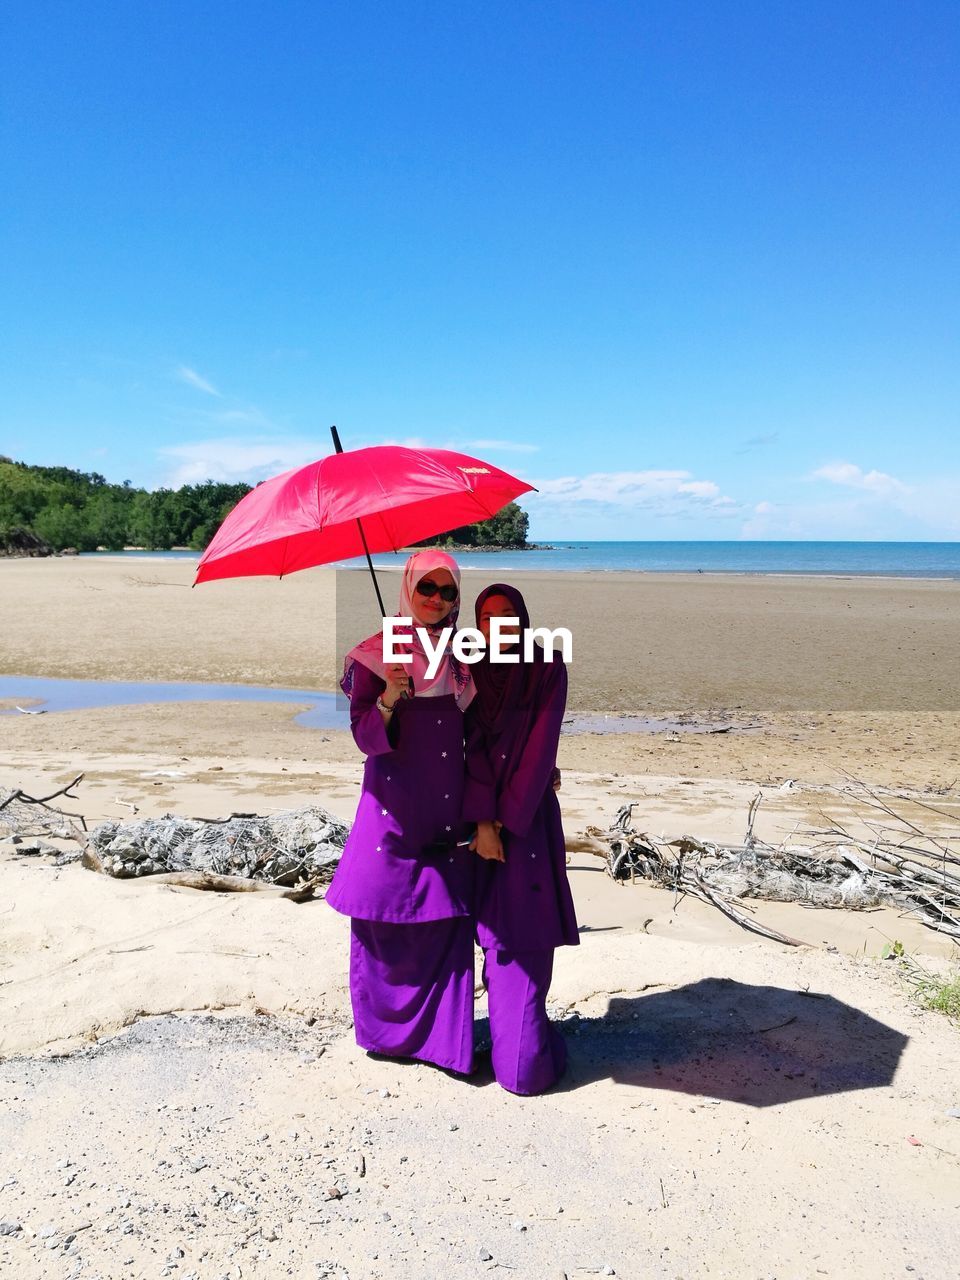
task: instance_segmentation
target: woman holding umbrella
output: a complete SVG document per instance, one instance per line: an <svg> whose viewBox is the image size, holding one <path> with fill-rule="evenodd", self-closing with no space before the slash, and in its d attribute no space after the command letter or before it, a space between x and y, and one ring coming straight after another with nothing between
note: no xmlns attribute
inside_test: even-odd
<svg viewBox="0 0 960 1280"><path fill-rule="evenodd" d="M383 665L382 631L368 638L347 654L341 686L350 699L351 729L366 762L357 815L326 899L334 909L351 917L350 987L357 1042L365 1049L388 1055L421 1059L463 1074L473 1067L473 890L476 857L461 838L464 771L463 713L476 693L469 670L458 662L448 646L433 677L427 677L427 657L415 629L424 626L434 642L444 626L455 626L459 605L460 570L451 555L427 549L409 556L402 575L399 615L413 618L408 642L413 664Z"/></svg>
<svg viewBox="0 0 960 1280"><path fill-rule="evenodd" d="M475 603L476 625L488 641L488 649L472 669L477 694L467 715L467 773L463 817L477 823L477 851L481 858L476 904L477 939L484 952L483 980L488 992L493 1071L499 1084L517 1094L541 1093L557 1080L566 1066L566 1043L547 1018L546 1003L556 946L579 944L577 923L566 871L565 843L554 780L559 734L566 704L567 667L555 652L549 662L541 647L527 661L520 651L517 663L490 662L490 619L495 616L517 618L522 632L529 628L529 615L520 591L498 582L482 590ZM506 630L500 641L506 647Z"/></svg>
<svg viewBox="0 0 960 1280"><path fill-rule="evenodd" d="M358 1042L386 1054L420 1058L466 1072L472 1067L472 890L476 857L458 843L464 767L462 714L476 692L471 677L447 647L432 678L427 676L428 659L415 633L410 637L413 665L388 672L383 665L381 631L350 651L340 685L350 698L353 736L367 757L357 818L326 900L352 918L351 990ZM334 453L262 483L245 495L228 515L200 559L195 583L233 577L288 574L364 554L370 570L381 616L385 615L370 552L392 550L495 514L532 486L486 461L450 450L381 445L344 452L333 426ZM420 552L408 560L403 577L400 614L439 634L444 623L455 623L459 601L459 569L443 552ZM483 852L496 843L487 827L479 837Z"/></svg>

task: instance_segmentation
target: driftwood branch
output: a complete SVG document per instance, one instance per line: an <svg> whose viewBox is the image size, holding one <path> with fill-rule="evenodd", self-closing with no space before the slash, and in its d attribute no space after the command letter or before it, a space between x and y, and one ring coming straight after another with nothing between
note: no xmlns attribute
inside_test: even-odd
<svg viewBox="0 0 960 1280"><path fill-rule="evenodd" d="M147 880L172 886L223 892L260 892L302 903L314 897L317 887L330 882L341 855L350 827L328 811L314 804L265 816L252 813L233 813L227 818L185 818L170 814L126 822L105 821L88 831L84 818L53 807L51 802L62 796L74 797L73 790L85 776L79 773L70 783L47 796L33 797L21 789L0 793L0 836L7 829L13 838L3 844L16 854L57 856L58 864L80 858L84 868L115 878ZM72 840L82 848L66 852L46 841L32 838L38 830L48 837ZM116 797L115 803L137 810L135 805ZM83 830L69 821L76 816Z"/></svg>
<svg viewBox="0 0 960 1280"><path fill-rule="evenodd" d="M0 793L0 828L6 827L15 835L32 833L38 828L45 834L83 844L87 827L84 815L64 810L50 803L63 796L75 801L74 788L82 781L84 774L80 773L67 784L46 796L36 797L18 788L6 794Z"/></svg>
<svg viewBox="0 0 960 1280"><path fill-rule="evenodd" d="M224 875L195 871L183 871L154 874L149 877L149 884L165 884L170 886L219 892L255 892L298 902L311 900L319 880L313 879L290 889L240 876Z"/></svg>
<svg viewBox="0 0 960 1280"><path fill-rule="evenodd" d="M220 892L255 892L264 893L298 902L306 901L313 897L320 879L314 877L291 888L286 888L243 876L222 874L205 871L181 871L157 873L148 876L149 883ZM103 859L91 843L83 853L82 864L86 869L105 874Z"/></svg>
<svg viewBox="0 0 960 1280"><path fill-rule="evenodd" d="M19 789L12 792L0 802L0 811L16 801L23 803L49 808L51 801L65 795L72 799L78 798L71 793L84 777L84 773L80 773L68 784L45 797L34 797Z"/></svg>
<svg viewBox="0 0 960 1280"><path fill-rule="evenodd" d="M755 822L764 793L758 792L749 806L745 836L741 844L723 845L686 835L668 841L633 827L634 803L621 806L607 832L589 827L585 836L596 852L599 844L610 875L619 881L644 879L710 903L741 926L790 945L800 945L795 940L742 914L748 898L798 902L804 906L872 910L887 905L906 910L928 927L960 941L960 871L960 834L929 833L872 789L862 784L859 798L872 816L861 820L868 838L853 833L842 821L821 815L826 827L805 833L806 843L794 843L796 827L788 841L773 846L755 835ZM918 803L925 811L955 822L957 814L900 796L902 803Z"/></svg>
<svg viewBox="0 0 960 1280"><path fill-rule="evenodd" d="M326 810L314 805L264 816L250 813L234 813L224 819L187 818L169 814L162 817L100 823L90 834L82 859L85 867L114 877L224 892L270 892L297 902L310 900L318 885L329 883L341 855L349 827Z"/></svg>
<svg viewBox="0 0 960 1280"><path fill-rule="evenodd" d="M694 868L692 873L695 881L702 891L704 898L735 922L748 930L795 947L806 945L801 941L751 919L736 910L728 900L707 885L698 869Z"/></svg>

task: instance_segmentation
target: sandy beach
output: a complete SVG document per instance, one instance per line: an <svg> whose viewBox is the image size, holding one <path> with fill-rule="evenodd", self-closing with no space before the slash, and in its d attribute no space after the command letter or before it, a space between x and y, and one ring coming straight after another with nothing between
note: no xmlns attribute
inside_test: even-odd
<svg viewBox="0 0 960 1280"><path fill-rule="evenodd" d="M370 1060L353 1044L346 987L348 924L324 905L172 889L0 853L0 1221L20 1225L0 1238L0 1265L10 1276L225 1276L470 1277L502 1268L528 1280L603 1273L629 1277L940 1277L956 1274L960 1163L960 1037L953 1023L916 1005L881 951L894 938L938 973L957 961L957 945L895 911L812 911L795 904L757 904L757 916L805 944L794 948L747 933L708 905L644 885L617 885L606 876L592 836L629 800L649 831L732 840L742 836L749 800L764 790L758 829L771 840L819 825L824 813L858 819L851 778L934 801L960 822L960 590L956 582L620 574L546 574L515 574L536 623L571 628L570 713L675 718L727 732L569 733L561 737L562 804L582 945L559 952L550 1002L572 1050L569 1078L548 1096L521 1101L483 1077L469 1083L427 1068ZM377 623L370 582L362 573L315 570L288 579L213 583L193 590L187 561L102 559L0 562L0 674L111 680L208 681L333 690L340 652ZM0 717L0 785L42 794L84 772L74 807L90 821L171 812L208 817L318 803L350 821L359 789L360 759L349 733L298 726L293 703L196 702ZM466 574L464 621L476 593L494 574ZM381 574L387 607L396 596L396 574Z"/></svg>

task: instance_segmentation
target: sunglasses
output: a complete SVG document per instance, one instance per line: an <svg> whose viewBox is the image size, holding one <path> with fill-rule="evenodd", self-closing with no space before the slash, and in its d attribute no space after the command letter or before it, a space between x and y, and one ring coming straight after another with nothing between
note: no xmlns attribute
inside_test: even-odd
<svg viewBox="0 0 960 1280"><path fill-rule="evenodd" d="M441 586L429 579L425 579L416 584L416 592L428 598L438 593L443 601L450 603L456 600L458 595L458 588L454 585L447 585Z"/></svg>

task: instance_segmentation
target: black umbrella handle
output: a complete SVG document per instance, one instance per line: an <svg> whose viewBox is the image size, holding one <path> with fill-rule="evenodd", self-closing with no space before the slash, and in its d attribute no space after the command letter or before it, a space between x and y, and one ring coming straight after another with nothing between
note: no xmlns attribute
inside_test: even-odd
<svg viewBox="0 0 960 1280"><path fill-rule="evenodd" d="M381 618L385 617L386 613L377 579L368 548L365 536L360 519L358 517L357 524L369 569L373 582L380 610ZM336 426L332 425L330 429L336 453L344 453Z"/></svg>

